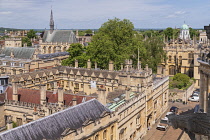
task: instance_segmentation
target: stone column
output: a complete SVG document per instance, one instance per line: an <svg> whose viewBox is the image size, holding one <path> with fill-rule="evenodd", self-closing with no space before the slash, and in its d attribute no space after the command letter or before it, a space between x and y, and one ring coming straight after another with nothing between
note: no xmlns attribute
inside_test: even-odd
<svg viewBox="0 0 210 140"><path fill-rule="evenodd" d="M208 94L208 101L207 106L208 104L207 110L207 114L210 118L210 76L208 74L208 86L207 84L208 88L207 92Z"/></svg>
<svg viewBox="0 0 210 140"><path fill-rule="evenodd" d="M200 71L200 89L199 102L200 109L204 109L204 87L205 89L204 85L205 81L204 80L204 76L203 72Z"/></svg>
<svg viewBox="0 0 210 140"><path fill-rule="evenodd" d="M204 77L205 80L204 87L205 85L204 92L205 90L204 95L204 112L208 113L207 112L208 108L208 75L205 74Z"/></svg>

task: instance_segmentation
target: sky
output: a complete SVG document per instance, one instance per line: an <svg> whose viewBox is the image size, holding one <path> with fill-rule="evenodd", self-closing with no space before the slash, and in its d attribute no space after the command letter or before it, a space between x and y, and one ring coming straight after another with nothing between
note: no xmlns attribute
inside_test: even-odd
<svg viewBox="0 0 210 140"><path fill-rule="evenodd" d="M210 0L0 0L0 27L16 28L21 29L49 29L49 24L51 8L53 11L54 20L55 24L55 28L60 29L96 29L100 28L103 23L108 21L108 19L114 19L115 17L121 19L129 19L133 23L135 28L165 28L170 27L175 28L180 28L184 23L184 22L193 28L202 28L206 25L210 25Z"/></svg>

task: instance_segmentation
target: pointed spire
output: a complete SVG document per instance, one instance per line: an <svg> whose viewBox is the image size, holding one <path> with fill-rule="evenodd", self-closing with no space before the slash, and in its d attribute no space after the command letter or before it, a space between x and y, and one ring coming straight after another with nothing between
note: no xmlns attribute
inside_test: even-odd
<svg viewBox="0 0 210 140"><path fill-rule="evenodd" d="M54 24L53 15L52 8L51 10L50 23L50 33L52 33L54 29Z"/></svg>

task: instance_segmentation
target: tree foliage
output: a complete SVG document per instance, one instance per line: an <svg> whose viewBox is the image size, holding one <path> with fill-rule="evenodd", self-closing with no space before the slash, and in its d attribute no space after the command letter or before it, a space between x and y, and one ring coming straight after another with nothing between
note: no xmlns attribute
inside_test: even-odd
<svg viewBox="0 0 210 140"><path fill-rule="evenodd" d="M132 59L134 65L137 65L138 57L141 62L143 67L147 64L155 71L158 64L166 58L165 52L163 50L164 43L163 42L163 37L162 32L150 30L146 32L142 32L134 31L134 25L129 20L125 19L121 20L117 18L106 21L99 29L97 33L92 38L91 42L87 48L84 48L78 44L76 45L71 45L71 48L67 51L70 53L70 57L62 62L62 65L73 65L75 59L79 60L80 67L86 67L86 62L89 58L93 62L97 62L97 66L102 69L108 69L108 64L111 59L114 63L116 69L120 69L120 65L125 62L126 59ZM138 52L139 49L139 53ZM138 55L139 54L139 58Z"/></svg>
<svg viewBox="0 0 210 140"><path fill-rule="evenodd" d="M27 33L27 37L30 39L36 37L36 32L32 29L28 31L30 32Z"/></svg>
<svg viewBox="0 0 210 140"><path fill-rule="evenodd" d="M199 37L199 32L197 30L190 28L189 27L190 38L193 39L193 37Z"/></svg>
<svg viewBox="0 0 210 140"><path fill-rule="evenodd" d="M104 23L99 30L97 34L93 36L92 41L88 48L87 52L87 56L88 54L92 60L97 62L99 67L103 69L107 69L108 67L109 60L112 60L115 64L118 69L120 65L120 64L124 62L124 60L129 58L132 54L133 42L134 33L133 28L134 30L134 25L128 20L127 19L121 20L117 18L115 18Z"/></svg>
<svg viewBox="0 0 210 140"><path fill-rule="evenodd" d="M86 48L82 46L82 45L78 43L73 43L75 44L71 44L70 48L66 51L69 52L70 55L69 58L66 59L62 61L62 65L67 66L74 66L75 62L75 60L78 60L78 63L79 67L84 67L86 66L86 62L88 59L88 58L85 52Z"/></svg>
<svg viewBox="0 0 210 140"><path fill-rule="evenodd" d="M32 44L29 38L27 37L23 37L22 40L22 45L23 47L26 42L27 46L32 46Z"/></svg>
<svg viewBox="0 0 210 140"><path fill-rule="evenodd" d="M178 73L175 75L174 76L170 84L171 87L173 88L177 88L181 89L187 87L187 86L192 84L192 80L191 82L190 77L185 74L179 73Z"/></svg>

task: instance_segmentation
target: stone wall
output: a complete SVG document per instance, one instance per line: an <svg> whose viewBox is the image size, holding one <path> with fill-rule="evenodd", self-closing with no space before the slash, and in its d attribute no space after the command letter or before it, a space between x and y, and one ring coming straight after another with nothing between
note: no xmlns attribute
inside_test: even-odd
<svg viewBox="0 0 210 140"><path fill-rule="evenodd" d="M187 100L188 102L188 99L192 94L193 93L195 84L192 84L189 88L185 90L175 89L169 89L169 100L174 100L181 99L181 100L186 102Z"/></svg>
<svg viewBox="0 0 210 140"><path fill-rule="evenodd" d="M4 112L4 105L0 105L0 127L6 126L5 125Z"/></svg>

